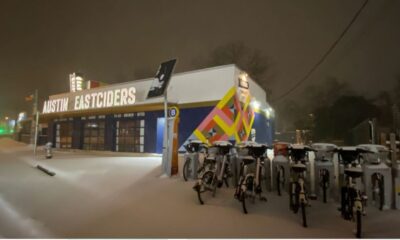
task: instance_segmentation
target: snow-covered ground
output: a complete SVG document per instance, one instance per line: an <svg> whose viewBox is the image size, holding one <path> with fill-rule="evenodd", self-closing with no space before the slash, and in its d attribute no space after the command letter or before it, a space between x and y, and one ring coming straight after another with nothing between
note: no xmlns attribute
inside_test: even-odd
<svg viewBox="0 0 400 240"><path fill-rule="evenodd" d="M117 237L177 237L181 238L202 237L264 237L327 237L346 238L353 237L354 223L341 219L335 202L324 204L318 201L312 201L308 216L309 224L308 229L302 228L300 216L289 211L287 196L278 197L275 193L267 193L268 202L258 202L250 206L248 215L243 214L239 202L233 198L233 189L219 189L216 198L209 198L204 206L199 205L195 192L192 190L193 182L185 182L179 177L167 178L160 175L160 158L155 156L144 156L104 152L55 152L53 159L45 160L41 151L35 160L30 147L7 139L0 139L0 237L14 238L19 237L31 238L36 237L94 237L98 238ZM364 237L400 237L400 210L389 210L381 212L371 207L364 219ZM35 168L38 163L57 173L53 178Z"/></svg>

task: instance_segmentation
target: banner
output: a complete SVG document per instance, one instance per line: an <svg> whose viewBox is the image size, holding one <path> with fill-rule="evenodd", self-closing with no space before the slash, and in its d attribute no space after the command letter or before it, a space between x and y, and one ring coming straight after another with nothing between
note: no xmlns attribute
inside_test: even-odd
<svg viewBox="0 0 400 240"><path fill-rule="evenodd" d="M176 59L174 59L161 63L161 64L157 73L153 81L147 96L147 99L150 98L158 97L163 96L166 89L170 80L176 61Z"/></svg>

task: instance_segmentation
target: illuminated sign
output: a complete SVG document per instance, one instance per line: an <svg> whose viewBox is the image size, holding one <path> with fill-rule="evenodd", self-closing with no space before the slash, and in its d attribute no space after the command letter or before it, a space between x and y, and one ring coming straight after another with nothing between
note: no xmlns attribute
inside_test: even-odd
<svg viewBox="0 0 400 240"><path fill-rule="evenodd" d="M83 77L76 73L74 73L69 75L70 79L70 91L73 92L79 91L83 90L84 86L84 81Z"/></svg>
<svg viewBox="0 0 400 240"><path fill-rule="evenodd" d="M43 111L41 112L45 113L62 112L68 111L68 98L60 98L62 99L49 100L44 102Z"/></svg>
<svg viewBox="0 0 400 240"><path fill-rule="evenodd" d="M126 88L110 90L101 92L97 92L81 95L75 96L74 106L74 110L92 109L99 108L109 107L122 106L131 105L135 103L135 96L136 90L133 86L129 88Z"/></svg>
<svg viewBox="0 0 400 240"><path fill-rule="evenodd" d="M136 100L136 87L129 87L127 88L120 88L89 93L83 94L79 94L73 97L67 97L55 99L51 99L44 102L43 109L42 113L51 113L71 111L93 109L133 105Z"/></svg>
<svg viewBox="0 0 400 240"><path fill-rule="evenodd" d="M179 116L179 109L176 107L170 107L168 110L168 116L172 118L174 118L178 116Z"/></svg>
<svg viewBox="0 0 400 240"><path fill-rule="evenodd" d="M239 77L239 86L240 88L249 89L249 83L247 77L249 76L245 73L242 73Z"/></svg>

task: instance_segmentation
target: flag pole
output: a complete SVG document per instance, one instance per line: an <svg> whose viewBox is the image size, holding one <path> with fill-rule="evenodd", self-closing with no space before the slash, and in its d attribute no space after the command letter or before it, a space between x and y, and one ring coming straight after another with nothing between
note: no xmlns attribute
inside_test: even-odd
<svg viewBox="0 0 400 240"><path fill-rule="evenodd" d="M165 149L163 157L163 164L164 170L169 176L168 162L169 164L169 139L168 134L169 136L168 125L168 104L167 89L165 89L164 98L164 115L165 121L164 125L165 131L165 144Z"/></svg>
<svg viewBox="0 0 400 240"><path fill-rule="evenodd" d="M38 106L38 89L35 90L33 108L35 118L35 122L34 143L34 147L33 152L34 150L34 155L36 156L37 145L38 131L38 123L39 119Z"/></svg>

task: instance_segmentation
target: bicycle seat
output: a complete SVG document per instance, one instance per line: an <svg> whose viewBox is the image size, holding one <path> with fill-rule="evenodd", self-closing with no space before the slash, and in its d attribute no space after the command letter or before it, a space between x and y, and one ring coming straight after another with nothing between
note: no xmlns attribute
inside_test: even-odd
<svg viewBox="0 0 400 240"><path fill-rule="evenodd" d="M185 148L187 152L191 153L198 152L203 148L206 148L206 146L202 141L196 140L190 140L190 142L186 145L184 145Z"/></svg>
<svg viewBox="0 0 400 240"><path fill-rule="evenodd" d="M263 156L268 148L269 147L265 144L261 144L256 142L248 141L243 141L239 146L239 147L248 149L248 154L258 158Z"/></svg>
<svg viewBox="0 0 400 240"><path fill-rule="evenodd" d="M218 148L218 152L223 155L225 155L229 153L231 148L232 148L232 144L230 142L226 141L215 141L213 144L213 146Z"/></svg>
<svg viewBox="0 0 400 240"><path fill-rule="evenodd" d="M254 158L249 156L244 156L246 157L242 157L240 158L244 164L245 165L251 164L255 162L255 159Z"/></svg>

